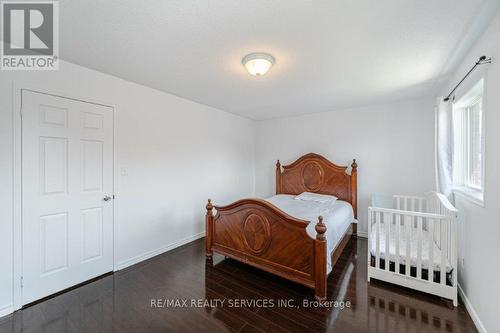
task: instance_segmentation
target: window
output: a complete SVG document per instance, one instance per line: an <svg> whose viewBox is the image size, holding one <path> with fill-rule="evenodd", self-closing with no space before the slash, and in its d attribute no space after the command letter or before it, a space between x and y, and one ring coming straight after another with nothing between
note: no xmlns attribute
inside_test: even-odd
<svg viewBox="0 0 500 333"><path fill-rule="evenodd" d="M484 154L485 150L483 97L484 83L482 79L467 93L454 104L453 109L454 131L454 170L453 181L455 186L478 199L482 201L484 186Z"/></svg>

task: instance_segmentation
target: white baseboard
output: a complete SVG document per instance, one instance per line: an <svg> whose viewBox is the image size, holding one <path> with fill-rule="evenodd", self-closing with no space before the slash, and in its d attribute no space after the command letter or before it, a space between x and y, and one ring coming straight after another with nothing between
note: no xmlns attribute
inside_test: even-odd
<svg viewBox="0 0 500 333"><path fill-rule="evenodd" d="M460 284L458 284L458 288L459 294L462 299L469 314L474 322L476 326L476 327L480 333L487 333L487 331L476 312L471 303L464 292Z"/></svg>
<svg viewBox="0 0 500 333"><path fill-rule="evenodd" d="M0 318L8 315L14 312L14 307L11 303L11 305L6 306L2 308L0 308Z"/></svg>
<svg viewBox="0 0 500 333"><path fill-rule="evenodd" d="M121 262L115 265L115 271L118 271L130 266L164 253L171 250L188 243L203 237L205 236L205 232L201 232L192 236L190 236L175 242L146 253L141 255L139 255Z"/></svg>
<svg viewBox="0 0 500 333"><path fill-rule="evenodd" d="M368 238L368 236L367 232L359 231L357 231L357 236L361 238Z"/></svg>

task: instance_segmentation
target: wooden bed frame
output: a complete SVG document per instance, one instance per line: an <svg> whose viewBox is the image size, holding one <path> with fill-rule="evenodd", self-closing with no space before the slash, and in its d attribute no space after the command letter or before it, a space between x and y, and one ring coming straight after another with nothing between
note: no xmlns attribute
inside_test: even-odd
<svg viewBox="0 0 500 333"><path fill-rule="evenodd" d="M314 289L316 300L326 300L327 260L326 227L319 215L315 228L317 234L314 240L307 233L306 228L310 222L292 217L267 201L260 199L242 199L226 206L213 206L209 198L206 207L206 256L208 262L212 262L213 251L303 285ZM341 200L350 202L357 217L357 164L355 159L351 165L351 174L346 173L348 166L338 166L317 154L311 153L301 157L291 164L281 167L278 159L276 166L276 194L289 194L296 195L306 191L337 196ZM332 267L336 262L352 235L356 233L356 226L354 222L347 230L341 240L332 252ZM217 212L213 214L214 207Z"/></svg>

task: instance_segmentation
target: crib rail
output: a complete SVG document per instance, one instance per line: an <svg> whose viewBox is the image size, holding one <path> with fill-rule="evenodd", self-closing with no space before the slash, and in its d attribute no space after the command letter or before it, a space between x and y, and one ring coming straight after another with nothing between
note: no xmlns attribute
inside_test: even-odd
<svg viewBox="0 0 500 333"><path fill-rule="evenodd" d="M443 195L432 191L424 197L404 196L398 195L394 196L394 208L369 207L368 222L368 280L372 277L403 285L407 287L429 292L451 299L456 305L457 269L457 239L456 210Z"/></svg>

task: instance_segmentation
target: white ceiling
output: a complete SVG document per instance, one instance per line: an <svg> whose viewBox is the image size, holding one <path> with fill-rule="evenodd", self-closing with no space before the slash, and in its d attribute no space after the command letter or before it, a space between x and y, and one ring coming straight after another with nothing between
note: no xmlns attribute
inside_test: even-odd
<svg viewBox="0 0 500 333"><path fill-rule="evenodd" d="M60 0L60 39L61 58L72 62L253 119L262 119L332 110L340 108L395 101L436 95L439 83L453 68L452 59L459 59L471 45L474 38L464 38L472 31L479 31L493 8L498 9L499 0L333 0L328 1L276 0L241 1L229 0L193 1L187 0ZM258 78L248 75L240 61L244 55L253 52L268 52L275 56L276 64L266 76Z"/></svg>

